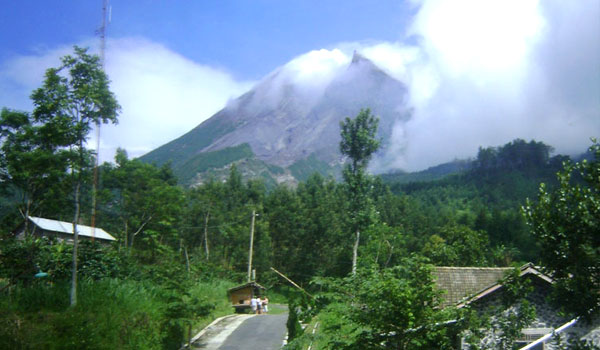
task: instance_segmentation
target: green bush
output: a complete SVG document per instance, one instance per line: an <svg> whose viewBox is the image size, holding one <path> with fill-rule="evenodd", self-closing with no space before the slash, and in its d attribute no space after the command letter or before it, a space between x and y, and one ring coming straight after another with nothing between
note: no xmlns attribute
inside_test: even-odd
<svg viewBox="0 0 600 350"><path fill-rule="evenodd" d="M288 332L288 341L291 341L298 337L302 335L303 330L299 321L297 310L297 305L291 301L288 306L289 311L288 318L286 323Z"/></svg>
<svg viewBox="0 0 600 350"><path fill-rule="evenodd" d="M68 308L69 300L68 286L63 284L49 285L34 285L26 287L17 287L13 294L0 296L0 348L17 349L159 349L163 337L161 326L164 315L164 307L155 288L139 282L122 281L110 279L99 281L85 281L79 284L79 302L75 308Z"/></svg>

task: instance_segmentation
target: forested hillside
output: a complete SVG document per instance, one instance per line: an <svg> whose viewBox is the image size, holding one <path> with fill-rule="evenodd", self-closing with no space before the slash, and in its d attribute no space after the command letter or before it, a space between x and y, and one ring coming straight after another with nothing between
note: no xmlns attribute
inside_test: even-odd
<svg viewBox="0 0 600 350"><path fill-rule="evenodd" d="M315 174L296 188L278 186L269 191L260 179L244 182L236 168L232 166L227 182L209 181L195 188L180 188L168 167L159 168L127 157L125 151L119 151L114 164L104 164L100 170L97 225L116 236L119 241L110 248L84 244L81 257L84 299L91 288L96 289L107 283L116 283L124 288L138 289L135 284L146 286L138 293L155 293L157 306L148 305L148 312L160 311L162 316L146 314L132 317L157 317L142 322L158 322L160 331L152 336L166 341L184 336L186 325L193 324L212 307L204 294L187 294L195 288L203 288L197 282L212 283L222 279L235 283L244 281L247 264L251 216L255 210L254 265L259 281L269 287L277 287L285 283L269 270L273 266L304 287L316 277L345 277L351 269L353 243L348 198L342 183ZM539 251L519 209L527 197L535 198L540 181L555 186L555 174L564 156L549 157L549 147L541 143L516 140L499 148L481 149L470 170L433 181L397 183L390 179L376 179L369 197L375 208L372 224L361 235L358 266L392 267L406 263L405 259L415 254L426 256L431 264L454 266L507 266L515 262L538 261ZM2 321L6 325L24 321L29 327L41 310L49 320L70 317L73 324L84 324L90 314L67 316L55 313L65 307L68 289L58 286L69 277L70 246L42 241L14 242L11 234L22 221L17 210L18 202L13 202L13 210L3 217L2 264L3 288L19 285L25 287L17 308L10 306ZM45 198L34 214L69 221L73 204L60 197ZM12 326L6 337L25 342L31 340ZM84 192L83 222L89 222L90 192ZM185 312L188 316L177 315L179 321L163 319L171 312ZM44 282L32 277L39 270L50 274ZM58 306L48 304L45 293L52 293ZM524 151L533 148L540 153L533 159ZM110 291L109 295L120 298L121 289ZM502 159L510 149L513 154L508 162ZM6 188L7 193L19 193L15 186ZM66 330L54 329L49 334L61 334ZM37 297L29 294L38 289ZM192 308L205 304L199 311ZM139 295L135 299L150 297Z"/></svg>
<svg viewBox="0 0 600 350"><path fill-rule="evenodd" d="M520 209L526 198L536 198L540 183L545 183L552 187L557 183L555 173L562 168L562 162L569 160L569 156L559 155L550 157L551 147L540 142L519 140L515 140L505 145L498 147L480 148L476 159L470 161L467 170L452 173L436 181L415 181L406 183L403 175L397 182L392 174L383 177L394 194L407 196L415 201L428 215L429 220L437 221L437 225L441 228L452 222L465 226L475 231L484 232L483 238L490 244L493 258L487 262L502 265L508 264L512 261L525 261L536 262L538 252L528 228L525 225ZM430 231L429 249L433 252L442 247L438 245L443 241L462 241L463 238L440 235L444 230ZM434 258L435 263L453 265L453 261L438 261ZM429 235L424 232L421 237ZM455 259L462 259L457 255Z"/></svg>

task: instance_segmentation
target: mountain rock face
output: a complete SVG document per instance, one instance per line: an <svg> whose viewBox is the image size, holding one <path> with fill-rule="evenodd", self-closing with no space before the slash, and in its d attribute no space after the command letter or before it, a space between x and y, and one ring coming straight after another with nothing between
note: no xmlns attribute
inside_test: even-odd
<svg viewBox="0 0 600 350"><path fill-rule="evenodd" d="M343 159L339 151L340 123L345 117L355 117L362 108L370 108L373 114L380 118L379 136L382 140L382 149L375 157L376 162L381 164L392 158L389 146L394 125L410 119L410 111L406 106L407 90L404 84L388 75L369 60L355 53L351 63L325 86L318 88L308 88L297 83L286 75L284 69L277 70L248 92L230 103L220 111L184 135L142 156L141 160L161 165L170 161L175 172L183 183L191 185L203 181L208 175L219 178L224 176L231 163L238 163L238 169L246 176L260 176L278 182L291 182L304 179L314 171L330 173L340 166Z"/></svg>

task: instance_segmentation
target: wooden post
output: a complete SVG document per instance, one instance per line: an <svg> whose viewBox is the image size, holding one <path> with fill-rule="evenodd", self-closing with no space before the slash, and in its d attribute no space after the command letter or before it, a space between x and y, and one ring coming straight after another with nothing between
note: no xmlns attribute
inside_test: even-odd
<svg viewBox="0 0 600 350"><path fill-rule="evenodd" d="M253 246L254 226L255 220L255 216L256 214L254 209L252 212L251 224L250 241L249 255L248 270L248 282L251 282L252 264Z"/></svg>

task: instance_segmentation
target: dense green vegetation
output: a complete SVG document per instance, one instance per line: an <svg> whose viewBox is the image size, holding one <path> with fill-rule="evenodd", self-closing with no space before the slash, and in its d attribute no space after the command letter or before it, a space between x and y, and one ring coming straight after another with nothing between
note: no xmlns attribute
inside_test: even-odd
<svg viewBox="0 0 600 350"><path fill-rule="evenodd" d="M28 113L3 109L0 119L0 198L2 217L0 221L0 347L19 349L178 349L195 329L211 318L228 311L226 289L246 279L250 222L255 221L253 266L262 285L277 289L287 283L269 269L274 267L317 296L292 298L293 305L300 305L310 317L319 312L323 327L322 349L450 348L455 334L467 329L481 329L483 321L466 312L440 307L440 293L432 286L431 265L464 266L508 266L529 261L546 266L559 277L578 273L585 288L597 288L598 245L598 171L600 156L596 142L590 151L594 159L566 167L557 180L555 174L569 157L550 155L551 148L541 142L516 140L500 147L481 148L475 161L425 174L429 179L409 182L403 174L374 177L366 173L367 163L379 144L375 138L378 121L366 110L342 123L342 151L351 161L343 170L343 183L315 172L294 188L257 179L245 181L235 165L227 169L227 181L209 178L193 188L183 187L167 162L159 166L137 159L130 159L125 151L119 149L114 162L99 166L95 222L118 239L111 246L84 241L78 246L41 238L14 239L17 229L29 227L28 215L73 222L74 211L80 225L92 222L92 155L78 143L79 151L74 158L59 135L78 123L40 102L47 119L32 118ZM219 164L251 152L246 145L194 158L194 167ZM79 301L75 304L69 301L69 286L74 270L78 273ZM526 204L528 225L520 209L528 198L536 198L541 183L540 205ZM532 317L529 311L505 322L509 325L523 325ZM548 247L560 239L565 249L556 256L550 255ZM294 320L290 322L299 336L291 347L304 343L309 335L301 335ZM584 303L597 303L598 293L593 293ZM572 289L567 278L560 286ZM78 138L88 135L79 128ZM582 313L581 307L566 312ZM558 237L552 227L561 227ZM269 172L280 173L284 170L273 168ZM578 232L572 238L564 232Z"/></svg>
<svg viewBox="0 0 600 350"><path fill-rule="evenodd" d="M482 233L476 241L487 241L488 251L486 261L475 262L471 259L463 260L466 265L483 265L487 264L506 265L516 261L538 262L539 249L529 229L526 225L520 209L526 198L536 198L540 182L552 187L557 185L556 172L562 168L562 162L569 158L560 155L549 157L550 148L542 142L515 140L501 147L480 149L477 157L467 171L451 175L436 181L425 181L405 183L402 178L396 182L391 174L385 178L393 193L400 195L405 194L416 202L427 215L428 222L444 229L433 232L422 231L415 236L429 236L431 251L437 251L442 256L434 257L430 254L426 254L437 264L455 265L451 257L457 255L451 251L461 248L457 246L445 255L444 250L435 249L439 242L459 242L463 239L451 232L471 230L470 238L477 232ZM470 247L468 251L477 251Z"/></svg>
<svg viewBox="0 0 600 350"><path fill-rule="evenodd" d="M337 169L334 169L327 163L318 159L314 153L308 157L304 159L297 161L289 167L289 169L295 178L301 181L306 181L312 174L317 173L324 175L331 175L335 174Z"/></svg>
<svg viewBox="0 0 600 350"><path fill-rule="evenodd" d="M221 136L231 132L236 127L231 122L221 118L211 118L181 137L143 156L141 160L161 166L170 162L175 168L197 155L197 150L205 148Z"/></svg>
<svg viewBox="0 0 600 350"><path fill-rule="evenodd" d="M527 221L533 233L542 246L540 257L543 264L552 274L556 281L556 286L553 297L566 312L584 316L589 320L599 313L600 304L600 236L600 144L596 143L588 150L595 158L577 163L566 162L563 169L558 174L559 186L551 191L542 183L537 202L527 201L527 205L524 209Z"/></svg>
<svg viewBox="0 0 600 350"><path fill-rule="evenodd" d="M90 256L87 242L79 256L82 276L82 298L88 298L84 291L98 283L99 294L105 284L124 285L137 291L130 298L137 299L148 288L156 293L144 307L153 308L147 322L157 322L156 334L140 336L157 340L162 346L175 337L172 347L184 341L188 327L204 317L215 302L225 303L225 288L215 289L201 287L222 279L230 280L229 285L243 281L247 263L249 229L252 209L256 211L254 263L260 282L271 288L285 283L268 270L272 265L306 288L323 288L308 283L316 277L343 278L351 271L353 239L348 193L344 185L316 173L296 188L278 186L269 191L261 180L244 182L236 167L231 169L227 182L211 181L192 189L181 188L168 167L159 167L128 158L124 151L119 151L114 164L102 165L98 215L98 224L120 240L112 247L105 247ZM385 269L407 264L406 257L415 253L427 257L429 262L439 265L468 266L505 266L530 260L538 263L538 247L518 210L528 196L535 197L537 183L550 178L555 166L550 162L535 169L533 179L517 169L499 169L483 176L478 168L437 181L405 184L385 183L375 178L368 195L373 206L373 220L362 233L358 256L359 272L387 276ZM72 317L79 327L92 327L86 317L99 314L86 309L92 302L85 301L73 311L66 306L68 297L62 281L68 278L70 246L36 241L15 242L9 234L22 221L14 210L4 221L2 255L4 283L10 293L3 296L8 318L3 322L25 322L30 319L37 320L28 327L50 327L38 319L51 320L55 317ZM53 311L46 311L46 303L17 298L20 293L39 293L63 299ZM49 200L40 206L37 215L52 212L52 218L69 220L71 211L68 205L56 210L57 206ZM32 278L38 269L50 273L49 281L39 281ZM190 311L185 318L183 310L192 305L206 305L207 309ZM31 340L23 335L10 333L26 348ZM333 321L334 309L326 308L322 316ZM173 315L168 312L174 299L180 303ZM200 304L188 294L195 288L205 288L195 296ZM53 334L59 330L38 330L30 334ZM174 316L177 324L172 330L167 320ZM31 259L30 249L38 251L36 258ZM89 220L89 209L81 211ZM92 343L94 331L86 338ZM89 195L83 205L89 207Z"/></svg>
<svg viewBox="0 0 600 350"><path fill-rule="evenodd" d="M247 144L243 144L238 146L226 148L222 150L201 153L191 158L182 165L176 169L175 173L182 184L192 184L194 180L194 176L198 173L204 172L212 168L220 168L239 160L245 158L253 157L254 155L249 145Z"/></svg>
<svg viewBox="0 0 600 350"><path fill-rule="evenodd" d="M210 278L193 262L188 273L176 253L164 254L162 264L140 264L137 259L96 243L82 242L79 258L81 262L79 271L78 302L75 307L69 307L69 285L72 245L29 239L23 242L3 242L0 267L3 276L8 276L8 285L2 285L3 293L0 299L0 349L177 349L193 330L208 323L215 316L230 312L230 307L223 297L228 289L234 285L231 275L221 275L212 271ZM48 272L49 277L37 279L32 276L38 270Z"/></svg>

